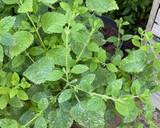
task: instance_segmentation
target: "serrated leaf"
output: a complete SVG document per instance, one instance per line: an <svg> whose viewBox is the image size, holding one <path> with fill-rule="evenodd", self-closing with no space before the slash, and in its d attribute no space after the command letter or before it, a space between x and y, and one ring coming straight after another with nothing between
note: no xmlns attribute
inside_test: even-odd
<svg viewBox="0 0 160 128"><path fill-rule="evenodd" d="M42 110L48 109L47 108L49 105L48 99L47 98L43 98L39 100L38 103L38 107L41 111Z"/></svg>
<svg viewBox="0 0 160 128"><path fill-rule="evenodd" d="M128 56L121 61L120 68L125 71L129 73L137 73L142 72L146 65L146 53L144 51L140 50L136 50L136 51L131 52Z"/></svg>
<svg viewBox="0 0 160 128"><path fill-rule="evenodd" d="M10 57L12 58L20 54L26 50L33 42L34 38L33 36L30 32L24 31L19 31L14 34L14 38L16 39L16 44L14 46L10 46L9 49Z"/></svg>
<svg viewBox="0 0 160 128"><path fill-rule="evenodd" d="M0 97L0 109L3 109L7 106L9 99L10 98L6 95L4 95Z"/></svg>
<svg viewBox="0 0 160 128"><path fill-rule="evenodd" d="M18 98L25 101L26 99L27 101L29 97L28 96L26 92L22 90L18 90L17 95Z"/></svg>
<svg viewBox="0 0 160 128"><path fill-rule="evenodd" d="M23 13L32 12L33 10L33 0L24 0L24 1L20 6L18 10L19 13Z"/></svg>
<svg viewBox="0 0 160 128"><path fill-rule="evenodd" d="M140 84L139 80L134 80L132 83L131 89L132 93L132 94L137 95L139 95L141 91L141 82Z"/></svg>
<svg viewBox="0 0 160 128"><path fill-rule="evenodd" d="M110 63L106 65L108 66L107 67L109 71L114 72L118 72L118 70L116 66L114 64Z"/></svg>
<svg viewBox="0 0 160 128"><path fill-rule="evenodd" d="M40 84L45 82L47 77L50 72L51 74L53 67L54 69L54 60L47 57L44 57L42 58L36 62L31 65L23 74L24 76L28 78L28 79L36 84Z"/></svg>
<svg viewBox="0 0 160 128"><path fill-rule="evenodd" d="M0 120L0 124L1 128L19 128L19 126L17 122L17 121L10 119L5 118Z"/></svg>
<svg viewBox="0 0 160 128"><path fill-rule="evenodd" d="M9 94L10 98L12 98L17 95L18 90L16 88L12 88L11 90L10 88Z"/></svg>
<svg viewBox="0 0 160 128"><path fill-rule="evenodd" d="M88 8L92 11L101 12L102 13L110 11L117 9L118 9L118 7L115 0L99 0L101 1L93 0L86 0L86 4Z"/></svg>
<svg viewBox="0 0 160 128"><path fill-rule="evenodd" d="M76 74L80 74L85 72L89 70L89 69L86 65L78 64L79 65L75 65L71 70L72 73Z"/></svg>
<svg viewBox="0 0 160 128"><path fill-rule="evenodd" d="M47 128L47 123L44 117L40 117L36 119L34 126L34 128Z"/></svg>
<svg viewBox="0 0 160 128"><path fill-rule="evenodd" d="M4 33L1 35L1 39L0 43L5 46L9 46L14 45L16 44L16 40L12 34L8 33Z"/></svg>
<svg viewBox="0 0 160 128"><path fill-rule="evenodd" d="M67 89L63 91L62 90L61 94L60 94L58 99L59 103L62 103L69 100L72 96L72 89Z"/></svg>
<svg viewBox="0 0 160 128"><path fill-rule="evenodd" d="M53 70L52 72L47 75L46 80L49 81L56 81L62 78L62 77L64 73L62 71L58 70Z"/></svg>
<svg viewBox="0 0 160 128"><path fill-rule="evenodd" d="M66 23L66 19L65 15L61 14L62 13L52 12L48 12L44 14L41 19L42 27L45 33L51 34L52 33L61 33L63 31L63 27Z"/></svg>
<svg viewBox="0 0 160 128"><path fill-rule="evenodd" d="M15 22L16 18L17 17L10 16L6 16L8 17L4 17L4 18L0 20L0 26L1 30L0 28L0 34L3 34L9 31L13 26Z"/></svg>

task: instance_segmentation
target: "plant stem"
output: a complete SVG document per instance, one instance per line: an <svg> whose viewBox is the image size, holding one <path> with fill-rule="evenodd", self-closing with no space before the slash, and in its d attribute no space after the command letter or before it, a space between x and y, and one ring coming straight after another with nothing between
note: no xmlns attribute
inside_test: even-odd
<svg viewBox="0 0 160 128"><path fill-rule="evenodd" d="M26 54L29 59L34 63L35 61L33 59L29 54L29 52L28 54L26 50L25 52Z"/></svg>
<svg viewBox="0 0 160 128"><path fill-rule="evenodd" d="M34 22L30 16L29 13L26 13L26 14L28 18L32 24L34 28L40 42L43 48L46 49L45 45L43 41L37 28Z"/></svg>
<svg viewBox="0 0 160 128"><path fill-rule="evenodd" d="M95 30L93 28L89 35L86 43L78 56L76 60L76 63L79 61L85 50L90 41L93 34Z"/></svg>
<svg viewBox="0 0 160 128"><path fill-rule="evenodd" d="M29 122L26 123L23 127L27 128L29 126L40 116L42 116L40 115L44 112L42 111L40 111L40 112L36 114L36 116L32 118Z"/></svg>
<svg viewBox="0 0 160 128"><path fill-rule="evenodd" d="M70 34L69 25L65 31L66 35L65 40L66 54L65 58L66 60L66 74L67 86L69 82L69 71L70 69L68 63L68 55L70 51L69 48L69 32Z"/></svg>

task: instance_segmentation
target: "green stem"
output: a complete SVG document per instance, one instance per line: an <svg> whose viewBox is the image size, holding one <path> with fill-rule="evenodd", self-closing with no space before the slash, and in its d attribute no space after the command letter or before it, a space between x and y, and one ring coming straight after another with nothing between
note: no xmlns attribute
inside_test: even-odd
<svg viewBox="0 0 160 128"><path fill-rule="evenodd" d="M45 45L43 41L37 28L35 24L29 14L30 13L26 13L26 14L28 18L32 24L34 28L40 42L43 48L46 49Z"/></svg>
<svg viewBox="0 0 160 128"><path fill-rule="evenodd" d="M67 29L65 31L66 35L65 40L66 54L65 58L66 60L66 74L67 86L69 82L69 73L70 69L68 63L68 56L70 51L69 48L69 35L70 31L68 26Z"/></svg>
<svg viewBox="0 0 160 128"><path fill-rule="evenodd" d="M95 30L93 28L89 35L86 43L78 56L76 60L76 63L79 61L84 52L90 41L93 34Z"/></svg>
<svg viewBox="0 0 160 128"><path fill-rule="evenodd" d="M34 63L35 62L29 54L29 52L28 54L26 50L25 52L27 57Z"/></svg>
<svg viewBox="0 0 160 128"><path fill-rule="evenodd" d="M36 116L32 118L29 122L28 122L22 127L26 128L32 124L38 117L42 115L43 111L41 111L37 114L36 115Z"/></svg>

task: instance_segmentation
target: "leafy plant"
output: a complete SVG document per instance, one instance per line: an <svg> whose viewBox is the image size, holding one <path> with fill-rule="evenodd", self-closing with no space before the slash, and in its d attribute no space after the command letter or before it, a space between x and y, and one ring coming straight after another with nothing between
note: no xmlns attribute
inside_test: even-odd
<svg viewBox="0 0 160 128"><path fill-rule="evenodd" d="M160 62L157 57L160 50L159 44L154 44L150 43L152 39L152 34L139 29L140 35L133 36L133 43L137 46L139 46L137 50L131 50L125 58L117 46L117 51L110 59L106 52L102 47L106 41L99 30L103 27L103 22L96 16L119 8L114 0L103 0L99 1L95 0L9 0L2 0L3 5L8 8L8 12L5 16L1 15L0 26L0 59L1 63L0 78L0 128L70 128L74 122L78 123L81 128L106 128L109 124L110 118L119 115L122 119L121 123L119 127L143 127L142 123L139 119L142 115L150 127L154 127L152 120L152 115L153 109L150 102L150 97L151 93L158 89L159 83L159 76L160 72L159 68ZM119 39L124 38L123 33L120 33ZM111 115L107 116L108 112Z"/></svg>

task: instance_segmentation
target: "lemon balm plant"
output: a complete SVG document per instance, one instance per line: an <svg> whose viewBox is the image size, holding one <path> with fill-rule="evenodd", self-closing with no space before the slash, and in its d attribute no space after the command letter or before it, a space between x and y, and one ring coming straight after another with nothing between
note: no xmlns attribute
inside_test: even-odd
<svg viewBox="0 0 160 128"><path fill-rule="evenodd" d="M70 128L74 122L78 123L80 128L105 128L109 126L109 123L113 116L121 116L120 128L133 127L142 128L144 124L152 127L156 127L152 120L152 115L153 109L150 102L150 94L159 88L159 72L160 62L157 58L160 48L160 44L151 44L152 34L139 30L140 36L133 36L133 42L138 48L129 52L128 56L124 57L118 46L115 53L110 59L102 46L106 42L102 34L99 30L103 27L103 22L96 16L119 8L114 0L50 0L1 0L2 5L0 9L2 11L0 23L0 60L1 64L0 77L0 128ZM144 118L147 123L145 124L139 120L140 116ZM149 42L147 44L143 42Z"/></svg>

